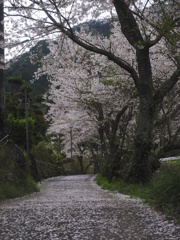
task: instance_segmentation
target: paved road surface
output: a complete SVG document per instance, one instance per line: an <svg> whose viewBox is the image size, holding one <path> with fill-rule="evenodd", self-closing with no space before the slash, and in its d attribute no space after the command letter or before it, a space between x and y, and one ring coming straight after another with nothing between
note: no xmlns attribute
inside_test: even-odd
<svg viewBox="0 0 180 240"><path fill-rule="evenodd" d="M93 181L93 176L87 175L85 176L69 176L52 178L45 181L41 184L41 191L25 197L6 201L0 204L0 240L64 240L180 240L180 226L174 225L173 222L169 222L146 206L139 200L131 199L128 197L120 194L102 190Z"/></svg>

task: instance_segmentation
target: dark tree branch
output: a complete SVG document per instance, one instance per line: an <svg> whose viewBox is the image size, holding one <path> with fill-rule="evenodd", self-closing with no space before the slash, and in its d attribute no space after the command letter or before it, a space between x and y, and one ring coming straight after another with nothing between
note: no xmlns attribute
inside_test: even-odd
<svg viewBox="0 0 180 240"><path fill-rule="evenodd" d="M72 30L72 28L68 29L62 24L57 22L55 18L41 5L41 6L43 10L54 25L55 26L64 34L70 38L73 42L77 43L77 44L85 49L98 54L106 56L107 58L115 63L125 70L130 74L134 81L137 86L138 79L138 75L134 68L129 64L122 59L116 56L111 52L108 51L104 49L99 48L91 44L84 41L77 36L75 34ZM41 3L43 3L42 0ZM67 21L68 23L68 20Z"/></svg>
<svg viewBox="0 0 180 240"><path fill-rule="evenodd" d="M156 106L160 104L163 100L164 98L170 91L180 79L180 68L178 65L178 68L176 70L167 81L163 83L157 92L155 93L154 98L154 102Z"/></svg>
<svg viewBox="0 0 180 240"><path fill-rule="evenodd" d="M131 45L136 48L138 44L143 44L144 42L144 41L137 23L132 12L129 8L129 5L124 2L126 1L122 0L114 0L113 2L117 13L118 15L119 21L121 25L121 28L122 32L125 36Z"/></svg>

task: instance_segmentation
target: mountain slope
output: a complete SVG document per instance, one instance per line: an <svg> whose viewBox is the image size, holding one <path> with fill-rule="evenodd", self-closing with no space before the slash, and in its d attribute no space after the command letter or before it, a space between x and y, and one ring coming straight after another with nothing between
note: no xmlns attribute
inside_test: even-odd
<svg viewBox="0 0 180 240"><path fill-rule="evenodd" d="M27 52L21 55L15 62L11 61L10 63L10 67L7 69L6 74L6 79L10 77L12 77L21 76L24 81L29 82L33 79L34 72L36 72L38 68L38 64L32 64L30 60L30 57L32 53L36 53L39 59L40 58L48 54L49 53L48 44L45 40L40 40L38 43ZM109 37L110 33L110 20L100 20L96 21L94 20L80 24L79 25L75 27L75 30L80 31L81 26L87 26L87 33L91 32L93 35L98 34ZM38 80L31 84L33 89L32 93L35 95L37 94L41 94L45 93L48 89L48 81L45 75ZM8 83L6 83L6 91L10 91L10 87Z"/></svg>
<svg viewBox="0 0 180 240"><path fill-rule="evenodd" d="M38 68L38 64L37 63L35 64L31 63L30 58L31 54L33 53L37 53L39 59L40 58L49 53L48 44L45 40L40 40L35 46L30 49L30 51L23 54L14 62L12 60L10 63L10 67L7 69L6 74L6 79L10 77L21 76L24 81L26 82L30 82L33 78L34 72L36 72ZM33 93L35 95L44 93L48 88L48 82L46 76L44 76L39 79L39 80L32 83ZM10 87L7 82L6 87L6 91L10 91Z"/></svg>

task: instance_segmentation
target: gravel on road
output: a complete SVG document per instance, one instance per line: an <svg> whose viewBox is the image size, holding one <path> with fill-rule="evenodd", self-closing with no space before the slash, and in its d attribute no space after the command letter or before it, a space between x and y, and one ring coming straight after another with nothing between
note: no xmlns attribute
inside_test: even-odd
<svg viewBox="0 0 180 240"><path fill-rule="evenodd" d="M0 240L180 240L180 225L176 225L173 221L168 220L162 215L151 209L140 200L131 198L116 192L112 192L100 189L94 181L94 175L81 175L79 176L62 176L48 179L40 185L40 192L23 197L9 200L0 203Z"/></svg>

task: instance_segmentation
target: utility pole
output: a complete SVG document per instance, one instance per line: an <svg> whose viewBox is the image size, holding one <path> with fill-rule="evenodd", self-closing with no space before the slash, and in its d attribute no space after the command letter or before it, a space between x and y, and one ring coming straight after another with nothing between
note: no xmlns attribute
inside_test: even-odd
<svg viewBox="0 0 180 240"><path fill-rule="evenodd" d="M59 133L58 135L58 149L59 155L61 152L61 138Z"/></svg>
<svg viewBox="0 0 180 240"><path fill-rule="evenodd" d="M71 171L73 171L73 165L72 152L73 148L72 150L72 127L70 130L70 136L71 150Z"/></svg>
<svg viewBox="0 0 180 240"><path fill-rule="evenodd" d="M29 154L29 130L28 127L29 129L28 124L28 100L27 93L27 89L25 89L25 111L26 125L26 149L28 156Z"/></svg>
<svg viewBox="0 0 180 240"><path fill-rule="evenodd" d="M5 86L4 69L4 34L4 1L0 1L0 140L3 139L6 134L5 131L4 115L5 99Z"/></svg>

